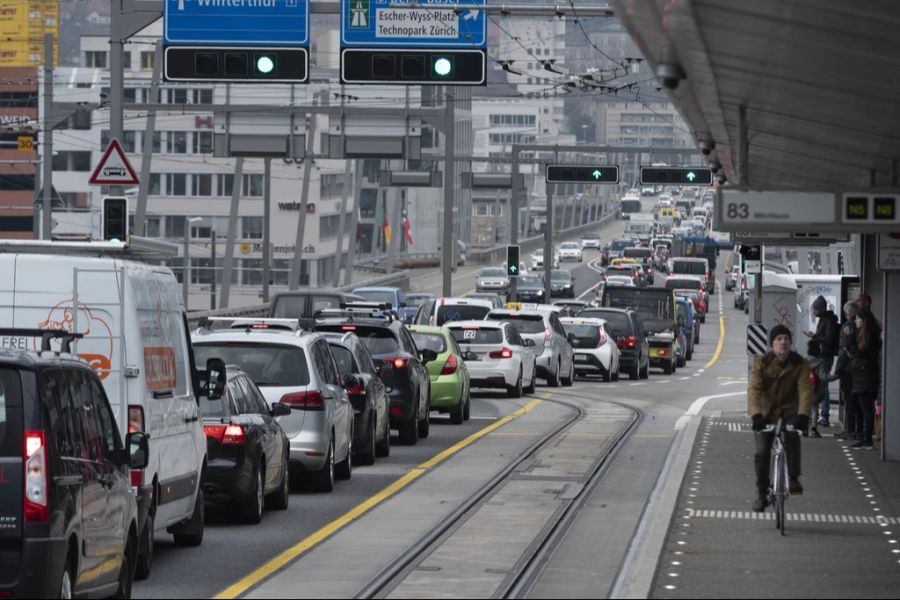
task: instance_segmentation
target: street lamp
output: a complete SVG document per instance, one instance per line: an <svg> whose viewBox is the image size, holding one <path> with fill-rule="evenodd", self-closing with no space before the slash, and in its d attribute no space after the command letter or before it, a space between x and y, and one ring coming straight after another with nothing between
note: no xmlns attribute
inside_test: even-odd
<svg viewBox="0 0 900 600"><path fill-rule="evenodd" d="M186 313L188 309L190 271L190 267L189 246L190 240L191 224L196 222L203 221L202 217L192 217L185 220L184 242L183 255L183 296Z"/></svg>

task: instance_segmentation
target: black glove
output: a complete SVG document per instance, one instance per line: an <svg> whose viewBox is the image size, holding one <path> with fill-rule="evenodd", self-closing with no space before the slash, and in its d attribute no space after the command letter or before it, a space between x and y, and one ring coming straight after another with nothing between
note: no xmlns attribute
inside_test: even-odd
<svg viewBox="0 0 900 600"><path fill-rule="evenodd" d="M807 431L809 427L810 423L810 416L803 414L798 414L795 420L795 429L802 431Z"/></svg>
<svg viewBox="0 0 900 600"><path fill-rule="evenodd" d="M762 414L759 413L752 415L752 431L757 432L762 431L765 427L765 422Z"/></svg>

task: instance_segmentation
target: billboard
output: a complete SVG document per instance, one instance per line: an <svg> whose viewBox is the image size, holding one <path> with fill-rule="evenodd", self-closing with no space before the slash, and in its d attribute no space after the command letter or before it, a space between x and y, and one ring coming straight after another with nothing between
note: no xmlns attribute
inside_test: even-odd
<svg viewBox="0 0 900 600"><path fill-rule="evenodd" d="M59 65L59 7L58 0L0 0L0 37L4 40L0 50L0 67L39 65L43 63L43 42L45 33L52 33L54 37L54 64Z"/></svg>

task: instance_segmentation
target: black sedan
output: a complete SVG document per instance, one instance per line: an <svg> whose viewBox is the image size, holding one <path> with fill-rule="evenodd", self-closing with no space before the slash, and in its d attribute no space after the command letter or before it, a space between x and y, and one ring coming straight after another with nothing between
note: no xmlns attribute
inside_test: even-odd
<svg viewBox="0 0 900 600"><path fill-rule="evenodd" d="M261 522L264 505L277 510L287 510L289 500L289 476L287 467L289 455L289 443L284 432L274 417L288 415L291 409L287 405L277 404L271 409L254 382L243 371L229 366L224 396L217 398L201 397L200 409L207 441L208 462L204 486L204 499L209 506L234 506L244 521L255 524Z"/></svg>
<svg viewBox="0 0 900 600"><path fill-rule="evenodd" d="M530 276L519 276L517 286L516 300L520 302L541 303L545 303L544 292L544 283L541 277L528 275Z"/></svg>
<svg viewBox="0 0 900 600"><path fill-rule="evenodd" d="M551 296L556 297L562 297L575 298L575 281L570 271L565 269L555 269L551 271Z"/></svg>
<svg viewBox="0 0 900 600"><path fill-rule="evenodd" d="M373 465L376 456L385 457L390 455L390 414L388 397L385 385L376 372L373 358L366 347L355 334L349 332L344 334L336 333L325 334L339 371L344 380L354 413L353 446L355 463L363 465Z"/></svg>

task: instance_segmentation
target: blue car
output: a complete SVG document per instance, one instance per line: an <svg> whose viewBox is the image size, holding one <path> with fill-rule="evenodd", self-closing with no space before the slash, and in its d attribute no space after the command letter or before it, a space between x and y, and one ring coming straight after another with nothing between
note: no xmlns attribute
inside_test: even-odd
<svg viewBox="0 0 900 600"><path fill-rule="evenodd" d="M685 360L691 360L695 344L695 329L697 325L694 320L694 312L693 301L679 296L676 298L679 324L682 329L686 345Z"/></svg>
<svg viewBox="0 0 900 600"><path fill-rule="evenodd" d="M366 302L381 303L390 305L390 309L403 321L410 321L415 314L418 307L407 305L405 294L401 288L397 287L361 287L353 290L352 293L364 298Z"/></svg>

